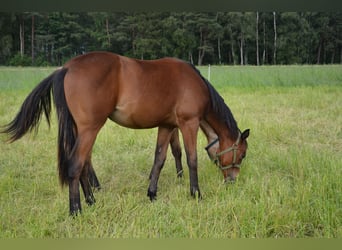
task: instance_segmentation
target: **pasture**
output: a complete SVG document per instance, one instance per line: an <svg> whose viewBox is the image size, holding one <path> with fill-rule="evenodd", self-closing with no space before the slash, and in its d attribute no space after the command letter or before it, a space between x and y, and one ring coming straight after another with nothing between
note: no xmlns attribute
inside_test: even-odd
<svg viewBox="0 0 342 250"><path fill-rule="evenodd" d="M177 180L174 162L170 150L159 180L157 201L151 203L146 195L148 186L148 177L153 161L157 130L130 130L108 121L99 134L93 150L93 163L103 189L95 192L96 206L87 207L82 196L83 214L75 218L68 217L68 189L59 187L56 151L57 125L54 113L50 130L43 117L38 133L27 135L13 144L5 144L6 135L0 134L0 238L166 238L298 238L309 237L342 238L342 230L342 65L325 66L263 66L259 67L245 66L212 66L210 81L225 100L242 130L250 127L249 148L238 179L234 185L224 185L220 171L208 158L204 149L206 142L204 135L200 133L198 143L199 183L203 197L201 201L193 199L189 192L189 180L184 150L183 155L184 178ZM14 68L0 67L0 126L10 122L33 87L54 70L54 68ZM202 74L207 77L207 67L200 67Z"/></svg>

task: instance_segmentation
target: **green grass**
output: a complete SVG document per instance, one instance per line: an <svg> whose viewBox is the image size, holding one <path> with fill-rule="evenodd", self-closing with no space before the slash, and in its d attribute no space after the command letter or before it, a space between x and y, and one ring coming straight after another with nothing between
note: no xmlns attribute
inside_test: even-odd
<svg viewBox="0 0 342 250"><path fill-rule="evenodd" d="M204 199L198 202L190 197L188 173L184 158L185 177L181 180L177 179L173 160L170 151L159 181L158 200L152 204L146 196L149 172L152 164L157 130L130 130L108 122L100 132L94 147L93 162L103 188L95 194L98 203L92 207L87 207L82 196L83 215L73 219L68 216L68 189L59 187L56 165L56 119L49 130L44 120L37 135L28 135L13 144L4 144L5 136L0 134L0 238L26 237L45 238L95 238L102 237L125 238L242 238L323 237L327 238L342 237L341 219L342 215L341 169L342 161L342 66L325 66L211 67L211 82L216 87L231 109L241 129L250 128L249 149L238 180L234 185L222 185L222 174L208 159L203 148L206 144L204 136L199 134L198 150L199 164L199 183ZM55 69L51 68L0 68L0 124L5 124L13 118L25 97L38 82ZM207 67L201 67L202 74L207 75Z"/></svg>

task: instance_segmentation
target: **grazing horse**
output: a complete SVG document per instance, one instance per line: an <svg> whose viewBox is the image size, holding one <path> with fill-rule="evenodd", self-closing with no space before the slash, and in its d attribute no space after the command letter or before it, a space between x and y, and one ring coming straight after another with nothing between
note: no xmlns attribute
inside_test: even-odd
<svg viewBox="0 0 342 250"><path fill-rule="evenodd" d="M58 164L60 183L69 186L69 193L70 215L77 215L81 210L79 184L81 184L87 204L91 204L95 202L90 183L96 184L96 176L91 164L91 152L98 133L108 118L120 125L134 129L142 129L158 127L157 143L154 162L147 194L152 201L156 198L158 178L166 157L166 152L171 139L177 128L181 131L183 138L189 171L190 181L190 194L194 197L201 197L198 181L197 164L197 133L202 121L208 124L218 136L219 142L219 151L215 155L216 160L226 180L234 180L240 171L239 166L246 155L249 130L240 131L230 110L222 98L213 87L200 73L193 65L177 59L169 58L147 61L133 59L106 52L93 52L72 58L62 68L58 69L36 86L24 101L16 117L1 131L10 135L9 141L13 142L38 126L43 111L49 124L51 109L51 92L55 103L58 120Z"/></svg>

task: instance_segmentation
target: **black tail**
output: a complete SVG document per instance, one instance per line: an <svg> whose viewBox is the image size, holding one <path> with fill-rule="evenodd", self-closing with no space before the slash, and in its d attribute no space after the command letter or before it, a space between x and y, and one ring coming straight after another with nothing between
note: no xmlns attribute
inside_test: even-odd
<svg viewBox="0 0 342 250"><path fill-rule="evenodd" d="M18 113L14 119L8 124L4 128L0 133L6 133L10 135L9 142L13 142L19 139L29 131L35 130L37 132L39 124L43 111L44 111L48 124L50 125L51 99L51 91L52 87L53 79L58 71L56 71L44 80L37 86L33 90L27 97L23 103Z"/></svg>
<svg viewBox="0 0 342 250"><path fill-rule="evenodd" d="M77 128L73 118L68 108L65 97L64 90L64 77L68 69L63 69L60 74L56 75L53 88L53 92L54 100L56 108L58 120L58 162L59 176L61 184L63 185L68 183L68 163L75 145L77 134Z"/></svg>
<svg viewBox="0 0 342 250"><path fill-rule="evenodd" d="M58 167L61 184L67 183L68 175L67 162L74 146L77 133L75 124L66 102L64 91L64 78L68 69L64 68L56 71L39 83L27 97L23 103L16 117L8 124L4 128L0 133L6 133L10 135L8 141L13 142L19 139L29 131L33 130L37 131L42 114L44 111L48 123L50 126L51 100L51 92L53 95L59 124L58 141Z"/></svg>

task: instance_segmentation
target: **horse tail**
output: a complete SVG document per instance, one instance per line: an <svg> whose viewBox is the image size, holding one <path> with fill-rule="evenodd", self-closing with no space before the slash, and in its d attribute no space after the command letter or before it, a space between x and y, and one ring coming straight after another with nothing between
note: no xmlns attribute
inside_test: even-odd
<svg viewBox="0 0 342 250"><path fill-rule="evenodd" d="M76 125L67 105L64 88L64 77L67 72L67 68L63 68L56 76L54 80L53 91L54 102L56 107L56 111L58 120L58 167L60 183L63 185L67 184L69 179L68 172L69 160L72 154L73 149L75 145L77 134L77 129Z"/></svg>
<svg viewBox="0 0 342 250"><path fill-rule="evenodd" d="M10 135L8 142L13 142L19 139L23 136L29 131L35 130L37 132L42 114L44 112L48 123L50 127L51 98L51 92L53 80L55 76L56 72L55 72L46 78L32 90L32 92L27 96L15 118L9 123L5 126L1 133L6 133Z"/></svg>
<svg viewBox="0 0 342 250"><path fill-rule="evenodd" d="M10 135L9 142L13 142L19 139L29 131L35 130L37 132L42 113L44 112L48 123L50 127L51 100L51 94L52 92L58 120L58 168L60 181L62 185L67 183L68 179L68 161L75 145L77 130L74 120L67 105L64 90L64 78L67 72L67 68L63 68L57 70L37 85L27 97L23 103L17 115L0 133L6 133Z"/></svg>

